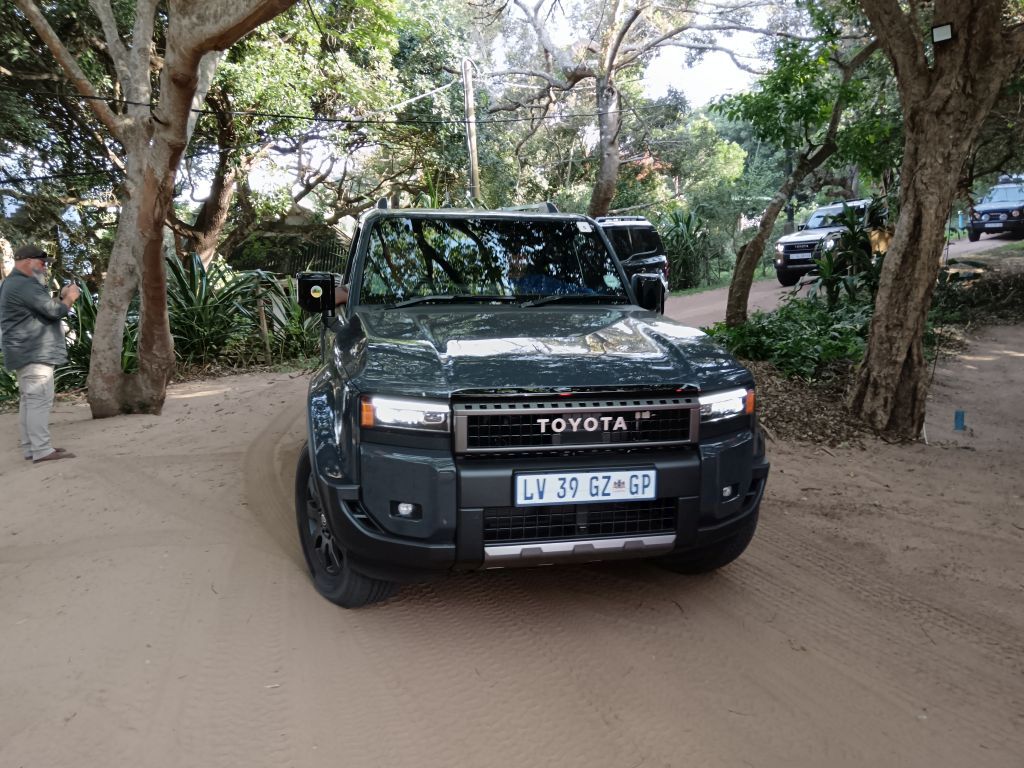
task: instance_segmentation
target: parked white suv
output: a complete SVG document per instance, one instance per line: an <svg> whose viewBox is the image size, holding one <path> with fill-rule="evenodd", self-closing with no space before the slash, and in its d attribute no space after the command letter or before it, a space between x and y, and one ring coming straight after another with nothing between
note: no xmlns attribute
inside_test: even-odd
<svg viewBox="0 0 1024 768"><path fill-rule="evenodd" d="M802 276L816 269L815 259L819 258L824 250L832 246L838 233L845 228L838 222L844 211L844 207L854 210L866 225L871 199L861 199L851 201L833 203L816 209L811 215L805 224L800 225L798 231L780 238L775 245L775 267L778 280L784 286L794 286Z"/></svg>

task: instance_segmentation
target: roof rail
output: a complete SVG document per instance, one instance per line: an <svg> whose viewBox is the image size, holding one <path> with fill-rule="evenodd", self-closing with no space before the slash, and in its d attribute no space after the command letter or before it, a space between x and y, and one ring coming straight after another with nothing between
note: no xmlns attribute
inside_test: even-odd
<svg viewBox="0 0 1024 768"><path fill-rule="evenodd" d="M647 217L636 215L611 215L594 218L599 223L618 221L636 221L641 222L648 221Z"/></svg>
<svg viewBox="0 0 1024 768"><path fill-rule="evenodd" d="M535 212L558 213L559 211L556 205L550 201L544 201L542 202L518 206L508 206L502 207L498 210L506 211Z"/></svg>

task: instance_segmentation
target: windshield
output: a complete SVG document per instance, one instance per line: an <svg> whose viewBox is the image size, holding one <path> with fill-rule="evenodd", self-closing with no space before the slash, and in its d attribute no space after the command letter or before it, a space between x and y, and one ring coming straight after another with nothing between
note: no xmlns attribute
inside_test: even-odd
<svg viewBox="0 0 1024 768"><path fill-rule="evenodd" d="M817 209L808 220L806 228L811 229L843 226L842 220L843 214L843 206L829 206L831 207ZM864 216L865 209L862 205L848 208L860 218Z"/></svg>
<svg viewBox="0 0 1024 768"><path fill-rule="evenodd" d="M590 222L569 220L408 217L379 219L373 225L363 268L359 302L369 304L393 304L421 297L492 298L496 301L547 296L603 296L625 298L625 291L611 255Z"/></svg>
<svg viewBox="0 0 1024 768"><path fill-rule="evenodd" d="M980 202L986 204L997 203L1015 203L1024 200L1024 185L1019 186L1005 186L993 188Z"/></svg>

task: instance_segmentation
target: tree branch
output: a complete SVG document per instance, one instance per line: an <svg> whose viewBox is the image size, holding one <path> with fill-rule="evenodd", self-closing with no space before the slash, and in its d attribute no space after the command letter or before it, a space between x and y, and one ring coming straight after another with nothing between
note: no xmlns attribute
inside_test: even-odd
<svg viewBox="0 0 1024 768"><path fill-rule="evenodd" d="M132 65L128 59L128 52L122 40L114 18L109 0L89 0L89 4L100 21L106 43L107 52L113 62L117 78L124 84L130 83L132 78Z"/></svg>
<svg viewBox="0 0 1024 768"><path fill-rule="evenodd" d="M928 66L923 45L920 40L918 31L902 10L899 0L861 0L861 5L870 22L872 31L892 60L899 82L927 81Z"/></svg>
<svg viewBox="0 0 1024 768"><path fill-rule="evenodd" d="M107 127L113 137L123 144L123 119L114 114L107 103L101 99L88 78L79 66L76 60L66 48L32 0L13 0L25 16L80 94L86 97L90 108L102 124Z"/></svg>
<svg viewBox="0 0 1024 768"><path fill-rule="evenodd" d="M629 15L623 23L616 36L612 45L609 49L605 62L605 75L608 76L612 74L616 58L617 58L619 49L628 31L641 15L642 10L638 8L631 11Z"/></svg>
<svg viewBox="0 0 1024 768"><path fill-rule="evenodd" d="M157 0L137 0L135 22L132 35L132 45L130 55L132 73L137 78L144 77L145 82L136 84L133 80L133 89L142 86L145 99L149 99L150 89L149 73L152 67L151 55L153 51L153 34Z"/></svg>

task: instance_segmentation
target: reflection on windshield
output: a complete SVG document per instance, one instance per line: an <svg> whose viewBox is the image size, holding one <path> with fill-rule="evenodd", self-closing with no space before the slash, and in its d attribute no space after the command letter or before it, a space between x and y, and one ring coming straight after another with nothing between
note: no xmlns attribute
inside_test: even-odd
<svg viewBox="0 0 1024 768"><path fill-rule="evenodd" d="M1017 187L1003 187L992 189L980 202L984 204L999 203L1012 203L1024 201L1024 185Z"/></svg>
<svg viewBox="0 0 1024 768"><path fill-rule="evenodd" d="M808 220L806 228L811 229L842 226L843 208L841 207L817 209ZM862 218L865 210L862 206L848 209L855 213L858 218Z"/></svg>
<svg viewBox="0 0 1024 768"><path fill-rule="evenodd" d="M626 296L610 253L589 222L569 220L458 218L431 218L411 216L380 219L373 224L370 244L363 267L359 299L361 303L392 304L420 297L493 297L497 300L510 297L527 299L542 296Z"/></svg>

